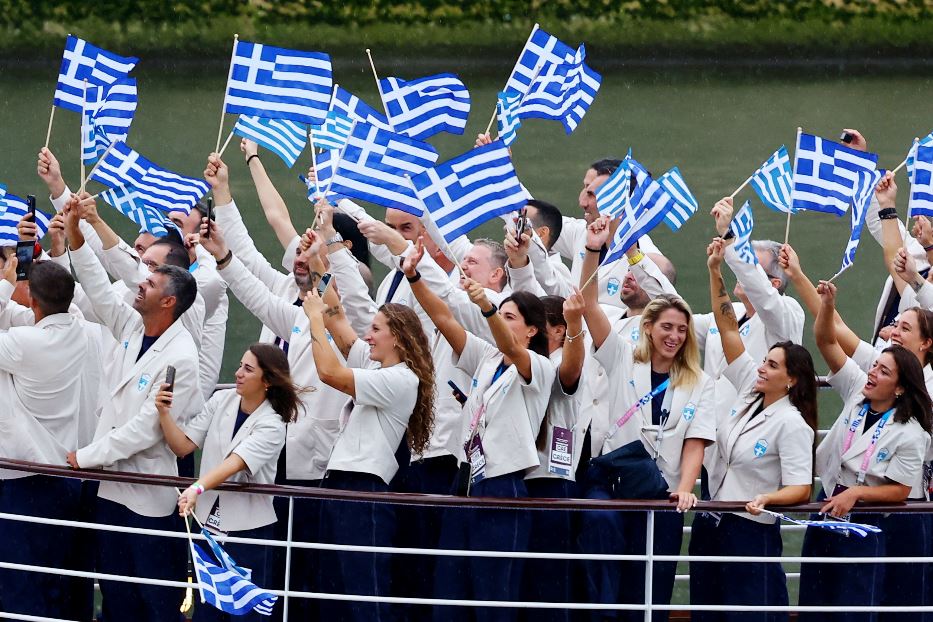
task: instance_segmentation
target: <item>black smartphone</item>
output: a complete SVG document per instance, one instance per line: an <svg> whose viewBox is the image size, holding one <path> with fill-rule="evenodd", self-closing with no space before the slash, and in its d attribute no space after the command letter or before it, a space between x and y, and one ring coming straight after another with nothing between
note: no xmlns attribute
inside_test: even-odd
<svg viewBox="0 0 933 622"><path fill-rule="evenodd" d="M452 380L448 380L448 385L451 387L454 398L463 406L467 400L467 396L463 392Z"/></svg>
<svg viewBox="0 0 933 622"><path fill-rule="evenodd" d="M168 391L173 392L174 388L175 381L176 371L175 367L170 365L166 370L165 382L168 386Z"/></svg>
<svg viewBox="0 0 933 622"><path fill-rule="evenodd" d="M205 234L205 238L210 238L210 225L214 218L214 213L213 198L208 196L207 201L207 212L206 216L208 221L208 226Z"/></svg>
<svg viewBox="0 0 933 622"><path fill-rule="evenodd" d="M35 195L27 195L27 202L29 214L31 215L31 221L36 223L36 199Z"/></svg>
<svg viewBox="0 0 933 622"><path fill-rule="evenodd" d="M524 232L528 225L528 220L525 207L520 210L519 216L516 222L516 236L520 239L521 234Z"/></svg>
<svg viewBox="0 0 933 622"><path fill-rule="evenodd" d="M22 281L28 280L29 271L33 262L35 247L35 241L32 240L18 241L16 248L17 267L16 272L16 281Z"/></svg>
<svg viewBox="0 0 933 622"><path fill-rule="evenodd" d="M332 279L332 273L325 273L321 278L317 286L317 291L319 296L323 298L329 286Z"/></svg>
<svg viewBox="0 0 933 622"><path fill-rule="evenodd" d="M854 139L854 135L848 132L843 131L840 137L841 141L846 144L850 144Z"/></svg>

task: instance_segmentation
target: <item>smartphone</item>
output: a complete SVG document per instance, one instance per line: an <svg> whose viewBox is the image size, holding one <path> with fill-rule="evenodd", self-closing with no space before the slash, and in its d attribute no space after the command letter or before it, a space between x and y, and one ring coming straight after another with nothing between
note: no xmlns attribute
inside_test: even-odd
<svg viewBox="0 0 933 622"><path fill-rule="evenodd" d="M213 198L208 196L207 201L207 212L206 216L208 221L208 226L205 234L205 238L210 238L210 225L214 218Z"/></svg>
<svg viewBox="0 0 933 622"><path fill-rule="evenodd" d="M467 400L467 397L457 385L452 380L448 380L448 385L451 387L454 398L463 406Z"/></svg>
<svg viewBox="0 0 933 622"><path fill-rule="evenodd" d="M36 223L36 199L35 195L27 195L27 202L29 214L31 215L31 221Z"/></svg>
<svg viewBox="0 0 933 622"><path fill-rule="evenodd" d="M28 280L29 271L33 262L35 249L35 240L26 240L17 242L16 251L17 264L16 275L16 281L22 281Z"/></svg>
<svg viewBox="0 0 933 622"><path fill-rule="evenodd" d="M176 369L170 365L166 370L165 382L168 386L168 391L173 392L175 383Z"/></svg>
<svg viewBox="0 0 933 622"><path fill-rule="evenodd" d="M325 273L321 278L317 286L317 291L319 296L323 298L329 286L332 279L332 273Z"/></svg>
<svg viewBox="0 0 933 622"><path fill-rule="evenodd" d="M842 132L840 139L843 143L848 144L850 144L854 139L854 135L848 132Z"/></svg>
<svg viewBox="0 0 933 622"><path fill-rule="evenodd" d="M520 211L519 217L516 222L516 236L520 238L521 235L528 226L528 219L526 213L526 208L522 208Z"/></svg>

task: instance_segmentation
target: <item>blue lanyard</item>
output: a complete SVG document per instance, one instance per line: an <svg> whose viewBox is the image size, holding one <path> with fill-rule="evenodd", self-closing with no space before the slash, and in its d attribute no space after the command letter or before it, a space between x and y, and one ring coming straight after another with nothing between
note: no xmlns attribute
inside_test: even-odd
<svg viewBox="0 0 933 622"><path fill-rule="evenodd" d="M670 384L670 377L642 397L633 405L616 421L607 435L606 440L612 437L618 430L622 428L638 409L648 404L658 395L666 390ZM666 420L662 422L662 429Z"/></svg>

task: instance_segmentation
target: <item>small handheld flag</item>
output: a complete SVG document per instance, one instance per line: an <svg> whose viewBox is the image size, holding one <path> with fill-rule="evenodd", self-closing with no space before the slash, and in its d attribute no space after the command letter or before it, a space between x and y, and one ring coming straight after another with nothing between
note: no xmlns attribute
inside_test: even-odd
<svg viewBox="0 0 933 622"><path fill-rule="evenodd" d="M929 216L933 215L933 146L918 146L914 153L914 159L910 176L911 184L908 212L910 218L920 215Z"/></svg>
<svg viewBox="0 0 933 622"><path fill-rule="evenodd" d="M595 195L597 207L600 214L607 214L614 218L621 217L629 206L629 199L631 192L631 169L628 157L599 188Z"/></svg>
<svg viewBox="0 0 933 622"><path fill-rule="evenodd" d="M379 112L351 93L335 84L329 109L339 112L353 120L369 124L383 130L394 131L385 114Z"/></svg>
<svg viewBox="0 0 933 622"><path fill-rule="evenodd" d="M92 86L106 86L126 77L140 60L134 57L124 57L93 45L78 37L68 36L58 77L53 105L81 113L85 80Z"/></svg>
<svg viewBox="0 0 933 622"><path fill-rule="evenodd" d="M841 216L845 213L855 197L860 171L875 171L878 155L853 149L832 141L801 132L798 137L793 178L792 201L792 208L824 212Z"/></svg>
<svg viewBox="0 0 933 622"><path fill-rule="evenodd" d="M293 121L241 115L233 129L234 133L253 141L279 156L289 168L293 167L307 143L307 125Z"/></svg>
<svg viewBox="0 0 933 622"><path fill-rule="evenodd" d="M688 188L678 168L674 167L657 179L657 183L674 199L675 204L665 217L664 222L672 231L678 231L689 218L698 211L699 206L697 201Z"/></svg>
<svg viewBox="0 0 933 622"><path fill-rule="evenodd" d="M244 615L252 611L268 616L272 613L274 605L278 597L251 583L251 571L237 566L234 561L220 546L206 529L202 529L202 534L208 542L211 553L205 552L199 545L191 543L192 558L202 599L214 607L232 615Z"/></svg>
<svg viewBox="0 0 933 622"><path fill-rule="evenodd" d="M564 126L566 133L570 134L579 124L595 98L601 83L601 76L585 64L585 49L582 44L571 61L546 65L533 80L523 98L518 110L518 117L523 118L540 118L560 121Z"/></svg>
<svg viewBox="0 0 933 622"><path fill-rule="evenodd" d="M751 236L754 225L754 221L750 202L746 201L742 207L734 216L729 228L735 237L734 248L739 257L746 263L756 265L759 263L756 254L751 246Z"/></svg>
<svg viewBox="0 0 933 622"><path fill-rule="evenodd" d="M170 229L178 231L177 225L165 216L163 212L158 209L146 204L132 184L116 188L112 188L100 193L99 197L136 224L140 229L158 238L165 237ZM183 237L180 231L178 237Z"/></svg>
<svg viewBox="0 0 933 622"><path fill-rule="evenodd" d="M82 121L82 159L85 164L93 164L113 141L126 141L138 102L136 78L124 78L106 86L88 86Z"/></svg>
<svg viewBox="0 0 933 622"><path fill-rule="evenodd" d="M497 118L498 120L497 131L498 138L502 140L505 145L509 146L514 142L517 137L517 129L522 125L517 113L522 100L522 94L513 92L499 92L497 98Z"/></svg>
<svg viewBox="0 0 933 622"><path fill-rule="evenodd" d="M753 175L750 181L753 188L763 203L772 210L791 214L794 211L791 198L793 182L793 174L788 153L783 144Z"/></svg>
<svg viewBox="0 0 933 622"><path fill-rule="evenodd" d="M19 239L17 226L29 209L27 202L20 197L7 193L6 185L0 184L0 247L9 246L16 246ZM36 210L36 223L38 230L38 239L42 239L49 229L51 217L40 210Z"/></svg>
<svg viewBox="0 0 933 622"><path fill-rule="evenodd" d="M540 28L536 23L507 81L504 91L512 91L523 95L527 93L535 77L546 64L557 64L573 62L575 55L575 50Z"/></svg>
<svg viewBox="0 0 933 622"><path fill-rule="evenodd" d="M856 188L856 195L852 205L851 220L851 233L837 276L850 267L853 263L868 209L875 189L883 174L883 171L859 171L859 181Z"/></svg>
<svg viewBox="0 0 933 622"><path fill-rule="evenodd" d="M781 520L800 525L816 527L824 529L844 535L851 533L863 538L871 534L877 534L882 533L881 529L874 525L835 520L808 520L794 519L780 513L771 511L763 508L762 512L770 515Z"/></svg>
<svg viewBox="0 0 933 622"><path fill-rule="evenodd" d="M338 149L342 149L353 127L353 119L339 111L335 110L328 111L327 117L324 123L320 125L310 125L311 140L314 147L318 147L326 150Z"/></svg>
<svg viewBox="0 0 933 622"><path fill-rule="evenodd" d="M439 74L409 81L393 77L379 79L380 92L389 120L395 131L415 139L423 140L439 132L445 131L455 134L463 134L470 109L470 94L461 80L452 74Z"/></svg>

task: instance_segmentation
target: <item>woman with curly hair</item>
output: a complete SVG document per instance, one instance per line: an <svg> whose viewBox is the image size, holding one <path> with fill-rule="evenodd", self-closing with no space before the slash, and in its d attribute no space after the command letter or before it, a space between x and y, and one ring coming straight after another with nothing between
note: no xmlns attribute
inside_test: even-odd
<svg viewBox="0 0 933 622"><path fill-rule="evenodd" d="M313 357L322 382L351 397L341 416L341 430L330 458L322 487L369 492L386 492L399 466L395 454L405 434L412 452L421 452L428 440L433 422L434 402L434 369L429 345L417 315L411 308L391 303L384 304L374 316L368 332L361 340L351 326L333 289L326 291L324 300L313 287L302 303L311 327ZM323 505L321 526L322 542L391 547L395 528L394 511L388 504L327 502ZM391 570L389 556L364 554L328 554L326 562L322 561L322 584L327 591L366 595L387 595ZM389 620L390 612L388 605L331 602L322 605L322 619L361 620ZM334 346L346 360L346 365L341 361Z"/></svg>

